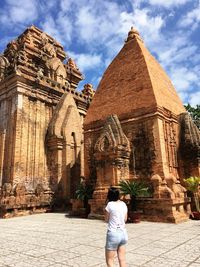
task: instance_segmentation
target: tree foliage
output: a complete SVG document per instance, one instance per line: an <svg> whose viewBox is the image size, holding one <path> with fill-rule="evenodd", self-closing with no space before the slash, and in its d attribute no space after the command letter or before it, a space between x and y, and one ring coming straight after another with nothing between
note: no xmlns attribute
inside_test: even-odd
<svg viewBox="0 0 200 267"><path fill-rule="evenodd" d="M185 105L186 110L188 111L192 118L194 122L200 130L200 105L196 105L196 107L192 107L190 104L186 104L188 105Z"/></svg>
<svg viewBox="0 0 200 267"><path fill-rule="evenodd" d="M189 191L193 193L194 201L195 201L196 209L199 213L200 211L200 202L199 191L200 177L194 177L196 176L192 177L191 175L191 177L184 179L185 185L188 190Z"/></svg>

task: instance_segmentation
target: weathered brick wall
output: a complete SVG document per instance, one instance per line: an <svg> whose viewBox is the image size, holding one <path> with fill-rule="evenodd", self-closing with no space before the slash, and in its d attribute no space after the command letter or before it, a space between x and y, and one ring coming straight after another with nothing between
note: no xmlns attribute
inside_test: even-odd
<svg viewBox="0 0 200 267"><path fill-rule="evenodd" d="M168 177L171 173L177 177L177 172L179 167L178 160L178 140L179 135L178 128L178 123L174 120L161 116L153 115L149 118L141 117L140 119L134 118L127 120L121 121L122 128L130 143L131 152L130 157L130 178L136 177L147 180L150 180L153 174L158 174L162 177ZM84 140L85 144L85 173L86 177L95 177L95 165L94 146L100 134L100 127L98 130L86 131Z"/></svg>
<svg viewBox="0 0 200 267"><path fill-rule="evenodd" d="M38 183L42 183L43 185L48 186L49 180L49 176L46 156L45 139L47 131L48 124L51 118L53 110L53 105L48 104L43 101L36 99L23 95L17 95L20 102L17 107L16 126L16 135L14 155L14 163L13 184L23 183L28 187L26 188L34 189Z"/></svg>
<svg viewBox="0 0 200 267"><path fill-rule="evenodd" d="M12 170L13 162L12 160L13 156L12 151L15 144L15 134L16 112L16 96L12 96L8 99L4 96L3 98L1 94L0 109L0 115L1 113L0 120L0 185L11 180L12 173L13 169ZM11 122L12 124L9 123Z"/></svg>

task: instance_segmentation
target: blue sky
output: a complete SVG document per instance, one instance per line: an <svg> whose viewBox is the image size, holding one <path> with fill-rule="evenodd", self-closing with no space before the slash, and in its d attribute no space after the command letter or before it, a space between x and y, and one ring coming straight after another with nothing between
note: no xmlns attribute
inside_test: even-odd
<svg viewBox="0 0 200 267"><path fill-rule="evenodd" d="M139 31L147 47L160 63L169 75L179 95L184 103L189 103L193 105L200 104L200 0L194 0L95 0L5 0L0 0L0 52L3 52L7 44L10 40L14 39L20 34L29 26L33 24L45 31L60 42L63 46L69 57L74 58L78 66L85 76L85 80L78 86L80 90L85 83L91 83L96 88L103 73L108 65L121 48L126 38L131 26L135 26Z"/></svg>

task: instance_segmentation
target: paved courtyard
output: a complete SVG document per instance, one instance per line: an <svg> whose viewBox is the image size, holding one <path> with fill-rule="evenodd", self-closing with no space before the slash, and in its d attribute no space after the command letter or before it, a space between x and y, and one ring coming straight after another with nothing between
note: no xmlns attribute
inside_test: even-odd
<svg viewBox="0 0 200 267"><path fill-rule="evenodd" d="M68 266L75 267L102 267L106 266L104 258L104 242L106 230L106 224L102 221L70 218L60 213L48 213L8 219L0 219L0 267L12 266L21 267L45 267L49 266L60 267ZM171 224L142 222L139 224L128 224L129 242L127 246L127 261L129 267L139 266L144 267L183 267L187 266L194 267L200 267L200 221L190 221L177 225Z"/></svg>

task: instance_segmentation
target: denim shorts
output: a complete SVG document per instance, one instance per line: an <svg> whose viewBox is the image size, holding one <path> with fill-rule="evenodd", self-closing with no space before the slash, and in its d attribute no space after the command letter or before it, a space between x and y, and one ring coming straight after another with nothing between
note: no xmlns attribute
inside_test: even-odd
<svg viewBox="0 0 200 267"><path fill-rule="evenodd" d="M127 243L128 239L128 237L126 229L122 230L123 229L117 229L114 231L107 230L106 240L106 244L105 248L108 250L117 250L119 246L125 245Z"/></svg>

